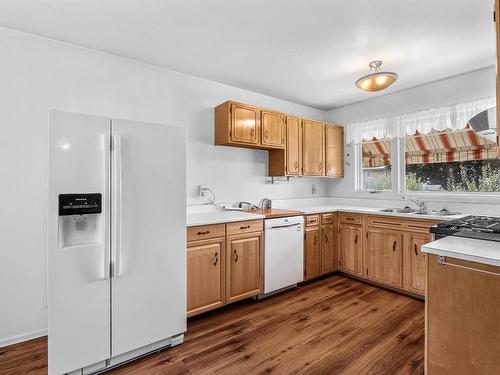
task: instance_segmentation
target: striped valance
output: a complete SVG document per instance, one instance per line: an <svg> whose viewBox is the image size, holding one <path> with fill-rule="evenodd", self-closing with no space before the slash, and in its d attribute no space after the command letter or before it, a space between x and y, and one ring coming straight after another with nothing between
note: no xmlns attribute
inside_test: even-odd
<svg viewBox="0 0 500 375"><path fill-rule="evenodd" d="M435 108L369 121L355 123L346 125L344 129L347 144L358 143L374 139L399 138L417 133L421 134L427 134L433 131L454 130L461 130L472 117L484 110L491 108L495 106L495 97L482 99Z"/></svg>
<svg viewBox="0 0 500 375"><path fill-rule="evenodd" d="M497 147L496 143L477 134L468 125L463 129L456 131L447 130L441 131L432 130L429 134L423 134L417 133L413 135L405 137L405 154L406 164L419 164L451 162L491 159L497 159ZM367 168L387 166L391 164L391 140L374 138L370 141L362 142L362 147L363 167Z"/></svg>

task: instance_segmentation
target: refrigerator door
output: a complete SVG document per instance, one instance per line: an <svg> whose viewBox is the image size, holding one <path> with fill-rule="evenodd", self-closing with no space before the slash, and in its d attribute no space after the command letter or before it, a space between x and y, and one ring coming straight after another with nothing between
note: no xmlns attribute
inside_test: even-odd
<svg viewBox="0 0 500 375"><path fill-rule="evenodd" d="M112 357L184 332L186 328L186 255L185 198L186 182L185 140L184 129L175 127L112 119L112 267L113 271L112 286Z"/></svg>
<svg viewBox="0 0 500 375"><path fill-rule="evenodd" d="M110 357L110 290L109 267L109 168L110 120L105 118L51 111L49 117L48 251L48 356L49 374L61 374L103 361ZM71 211L87 197L96 201L99 209L88 209L89 214L81 215L73 215ZM59 207L60 199L63 204L66 208Z"/></svg>

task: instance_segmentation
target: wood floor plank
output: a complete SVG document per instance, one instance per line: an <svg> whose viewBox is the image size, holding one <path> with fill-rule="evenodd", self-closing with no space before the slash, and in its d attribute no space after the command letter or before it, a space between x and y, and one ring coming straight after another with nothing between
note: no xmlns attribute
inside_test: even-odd
<svg viewBox="0 0 500 375"><path fill-rule="evenodd" d="M168 375L242 374L246 375L265 374L423 374L424 316L424 305L421 301L337 275L305 284L298 288L260 301L246 300L188 320L188 330L182 345L153 354L108 372L112 375ZM42 338L0 349L0 375L23 374L47 374L47 340Z"/></svg>

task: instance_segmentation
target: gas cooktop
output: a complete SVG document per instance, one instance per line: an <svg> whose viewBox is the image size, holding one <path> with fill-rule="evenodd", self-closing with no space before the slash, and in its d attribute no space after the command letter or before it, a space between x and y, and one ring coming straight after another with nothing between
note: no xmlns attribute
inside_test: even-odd
<svg viewBox="0 0 500 375"><path fill-rule="evenodd" d="M451 235L465 237L496 241L500 241L500 217L480 216L471 216L473 215L440 223L431 228L430 232L435 234L437 238Z"/></svg>

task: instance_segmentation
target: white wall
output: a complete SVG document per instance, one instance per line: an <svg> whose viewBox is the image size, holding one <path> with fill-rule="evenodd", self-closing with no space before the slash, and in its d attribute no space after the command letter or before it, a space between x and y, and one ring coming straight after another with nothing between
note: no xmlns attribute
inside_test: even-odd
<svg viewBox="0 0 500 375"><path fill-rule="evenodd" d="M455 77L368 100L339 108L328 112L327 119L332 122L337 122L341 124L350 124L362 121L372 120L425 109L463 102L470 100L495 96L495 66ZM365 198L362 194L355 194L353 168L354 164L353 147L347 146L344 152L351 155L351 166L345 166L345 178L341 180L334 180L330 182L330 196L337 196ZM368 199L382 199L382 195L370 195ZM438 198L444 200L457 200L456 197Z"/></svg>
<svg viewBox="0 0 500 375"><path fill-rule="evenodd" d="M46 326L46 249L46 195L47 121L49 108L60 110L184 126L188 135L187 184L188 204L204 202L196 197L198 184L207 184L214 190L219 202L246 200L256 202L263 197L279 198L311 196L311 183L318 184L320 195L327 192L327 182L319 179L298 179L286 184L272 185L264 183L267 170L267 152L263 151L213 146L213 107L222 102L231 99L321 120L325 118L325 112L187 75L138 63L51 40L0 28L0 121L2 133L0 140L0 174L1 178L0 213L0 346L14 340L43 333Z"/></svg>

